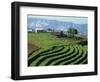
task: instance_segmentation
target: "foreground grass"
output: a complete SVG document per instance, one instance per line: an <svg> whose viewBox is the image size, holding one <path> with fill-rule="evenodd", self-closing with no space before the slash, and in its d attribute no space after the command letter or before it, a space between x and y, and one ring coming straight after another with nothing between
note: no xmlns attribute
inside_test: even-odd
<svg viewBox="0 0 100 82"><path fill-rule="evenodd" d="M51 47L46 53L45 50L41 49L40 50L42 51L38 52L32 53L30 57L28 59L28 66L43 66L58 65L67 65L74 64L72 65L77 64L87 64L87 60L88 62L87 57L87 47L80 45L72 45L74 46L70 45L66 45L64 46L63 44L62 46L58 46L58 49L53 49L52 51ZM61 48L63 49L60 49ZM42 52L44 53L41 53Z"/></svg>
<svg viewBox="0 0 100 82"><path fill-rule="evenodd" d="M45 50L45 48L52 47L54 45L63 45L74 44L79 41L73 39L67 38L58 38L50 33L28 33L28 40L29 44L33 44L38 47L40 48L44 48Z"/></svg>
<svg viewBox="0 0 100 82"><path fill-rule="evenodd" d="M29 33L28 36L28 42L32 44L34 44L39 47L43 48L47 48L53 46L51 45L56 45L63 44L63 41L62 41L49 33Z"/></svg>
<svg viewBox="0 0 100 82"><path fill-rule="evenodd" d="M58 37L53 35L50 33L28 33L28 55L29 53L28 58L28 66L41 66L56 65L60 65L75 64L87 64L87 45L84 46L77 44L80 40L76 40L75 38L67 38L69 37L58 38ZM55 47L57 48L54 48Z"/></svg>

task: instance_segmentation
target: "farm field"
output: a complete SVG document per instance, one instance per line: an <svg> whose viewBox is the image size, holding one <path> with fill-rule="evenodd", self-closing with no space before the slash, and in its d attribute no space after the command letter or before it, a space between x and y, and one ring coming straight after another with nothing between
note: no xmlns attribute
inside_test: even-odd
<svg viewBox="0 0 100 82"><path fill-rule="evenodd" d="M28 32L28 66L46 66L61 65L68 65L83 64L87 64L88 62L87 58L88 56L87 45L82 45L77 43L81 40L80 39L72 38L63 37L59 38L55 36L50 32L42 32L38 33L32 32Z"/></svg>

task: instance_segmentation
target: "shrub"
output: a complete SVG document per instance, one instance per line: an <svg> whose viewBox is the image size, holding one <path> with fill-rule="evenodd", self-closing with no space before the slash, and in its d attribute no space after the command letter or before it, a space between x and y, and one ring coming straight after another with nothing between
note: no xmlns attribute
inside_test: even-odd
<svg viewBox="0 0 100 82"><path fill-rule="evenodd" d="M37 32L42 32L43 33L47 31L43 30L37 30Z"/></svg>
<svg viewBox="0 0 100 82"><path fill-rule="evenodd" d="M57 36L59 35L59 32L52 32L51 31L52 35Z"/></svg>
<svg viewBox="0 0 100 82"><path fill-rule="evenodd" d="M78 30L74 28L70 27L69 29L68 27L67 33L70 38L74 37L75 34L78 34Z"/></svg>
<svg viewBox="0 0 100 82"><path fill-rule="evenodd" d="M77 44L86 45L88 44L88 41L86 40L82 40Z"/></svg>

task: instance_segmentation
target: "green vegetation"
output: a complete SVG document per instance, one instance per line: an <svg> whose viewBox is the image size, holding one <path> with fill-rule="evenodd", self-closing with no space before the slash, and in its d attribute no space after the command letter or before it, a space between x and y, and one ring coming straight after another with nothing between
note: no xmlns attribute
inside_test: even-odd
<svg viewBox="0 0 100 82"><path fill-rule="evenodd" d="M80 44L82 42L83 44L84 37L87 37L85 36L77 39L78 38L74 36L74 35L78 33L75 29L71 29L74 31L68 31L68 33L74 37L69 38L71 37L64 36L63 32L57 33L59 32L39 32L37 33L33 32L29 32L28 35L28 66L43 66L58 65L62 65L79 64L87 64L87 52L88 54L87 49L87 44L85 43L84 45Z"/></svg>
<svg viewBox="0 0 100 82"><path fill-rule="evenodd" d="M68 28L67 32L70 38L71 36L72 38L75 34L79 34L78 33L77 29L73 28Z"/></svg>
<svg viewBox="0 0 100 82"><path fill-rule="evenodd" d="M58 38L50 33L28 33L28 41L30 44L34 44L40 48L46 48L46 49L53 46L54 45L60 45L65 43L64 40L59 39L61 38Z"/></svg>

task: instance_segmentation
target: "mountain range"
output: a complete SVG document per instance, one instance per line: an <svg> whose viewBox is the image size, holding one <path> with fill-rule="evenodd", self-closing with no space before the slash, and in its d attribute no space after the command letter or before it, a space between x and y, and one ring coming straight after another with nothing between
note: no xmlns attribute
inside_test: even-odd
<svg viewBox="0 0 100 82"><path fill-rule="evenodd" d="M28 24L28 28L30 28L34 29L38 27L38 28L42 27L45 31L46 30L49 28L56 30L60 30L67 31L68 28L72 27L77 29L79 33L83 33L87 34L87 29L88 27L87 26L89 25L85 24L77 24L72 22L68 22L55 20L46 19L40 18L28 18L27 22Z"/></svg>

